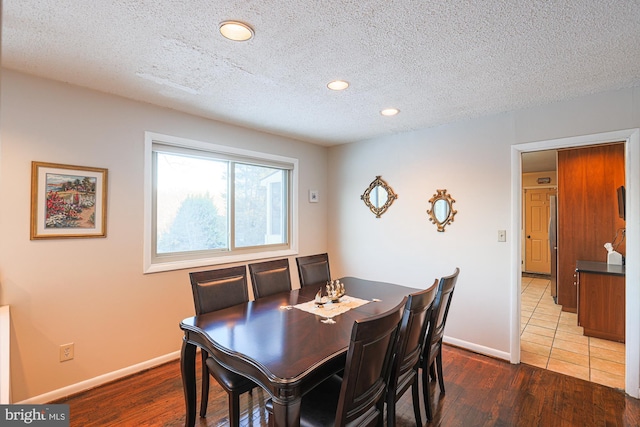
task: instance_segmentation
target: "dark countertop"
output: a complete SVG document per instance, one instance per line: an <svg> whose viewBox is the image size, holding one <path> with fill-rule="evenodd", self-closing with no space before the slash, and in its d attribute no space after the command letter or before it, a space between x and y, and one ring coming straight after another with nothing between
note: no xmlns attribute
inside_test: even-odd
<svg viewBox="0 0 640 427"><path fill-rule="evenodd" d="M576 266L576 272L592 273L609 275L624 276L625 274L625 265L620 265L608 264L604 262L584 261L578 260Z"/></svg>

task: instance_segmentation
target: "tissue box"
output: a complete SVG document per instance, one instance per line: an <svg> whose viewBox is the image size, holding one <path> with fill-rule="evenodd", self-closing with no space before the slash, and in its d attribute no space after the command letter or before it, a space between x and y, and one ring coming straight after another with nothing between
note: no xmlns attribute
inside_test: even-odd
<svg viewBox="0 0 640 427"><path fill-rule="evenodd" d="M623 264L622 259L622 255L616 251L612 251L608 253L607 258L607 264L621 265Z"/></svg>

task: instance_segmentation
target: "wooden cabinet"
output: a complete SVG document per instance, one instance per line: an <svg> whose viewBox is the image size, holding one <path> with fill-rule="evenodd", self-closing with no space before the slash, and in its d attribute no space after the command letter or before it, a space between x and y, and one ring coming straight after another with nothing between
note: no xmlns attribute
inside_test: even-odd
<svg viewBox="0 0 640 427"><path fill-rule="evenodd" d="M578 294L578 325L584 327L584 335L621 342L625 342L625 266L614 265L598 262L577 261L576 271Z"/></svg>
<svg viewBox="0 0 640 427"><path fill-rule="evenodd" d="M576 264L578 260L606 261L607 252L603 246L607 242L612 242L618 229L626 227L624 221L618 216L617 203L617 188L625 183L624 143L603 145L558 151L558 222L557 301L562 307L563 311L576 312L577 306L577 289L574 282ZM616 250L624 255L625 251L624 242Z"/></svg>

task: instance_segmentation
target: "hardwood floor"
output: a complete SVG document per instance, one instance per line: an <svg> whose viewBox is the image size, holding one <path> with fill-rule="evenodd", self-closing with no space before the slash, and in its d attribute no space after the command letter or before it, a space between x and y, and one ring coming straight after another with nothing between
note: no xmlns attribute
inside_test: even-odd
<svg viewBox="0 0 640 427"><path fill-rule="evenodd" d="M604 386L524 364L515 365L444 345L443 356L446 394L441 396L436 383L429 384L435 392L434 420L428 425L437 426L539 426L543 427L564 426L640 426L640 401L627 396L623 392ZM184 426L185 410L179 364L177 360L158 367L52 403L65 403L70 405L70 426ZM268 426L264 403L267 393L255 388L252 395L244 394L241 400L241 425L253 427ZM227 395L216 383L212 380L207 418L198 418L196 426L227 426ZM408 427L415 424L412 412L410 391L397 403L397 426Z"/></svg>

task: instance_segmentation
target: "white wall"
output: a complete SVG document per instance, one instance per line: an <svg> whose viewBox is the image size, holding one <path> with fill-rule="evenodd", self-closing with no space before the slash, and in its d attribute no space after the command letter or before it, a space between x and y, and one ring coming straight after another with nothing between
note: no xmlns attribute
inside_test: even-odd
<svg viewBox="0 0 640 427"><path fill-rule="evenodd" d="M330 221L329 251L341 264L332 262L332 272L396 282L424 289L437 277L451 273L457 265L461 270L447 325L446 341L512 361L513 328L520 328L513 320L518 309L519 281L519 251L512 245L519 242L520 224L512 220L512 211L519 209L520 197L512 197L512 184L521 185L512 177L511 146L516 144L640 127L640 87L608 92L531 109L518 111L331 148L329 157ZM380 219L376 219L359 198L376 175L381 175L398 195L398 199ZM426 214L429 200L436 189L446 189L456 200L454 207L459 212L444 233L438 233ZM496 241L498 229L507 230L507 244ZM637 376L638 357L629 368ZM627 285L638 289L637 280ZM639 302L634 300L631 307L638 307ZM637 318L633 330L638 331ZM640 185L631 179L631 185Z"/></svg>
<svg viewBox="0 0 640 427"><path fill-rule="evenodd" d="M12 313L11 366L13 403L40 396L47 400L56 396L49 393L78 384L83 384L97 377L176 352L181 346L180 320L193 314L193 305L187 270L143 275L143 158L144 132L149 131L298 158L300 169L299 184L300 254L327 251L327 202L322 197L327 191L327 148L220 123L96 92L3 70L0 125L2 142L0 157L0 304L10 304ZM29 241L31 161L39 161L105 168L109 170L107 238ZM75 359L61 364L58 360L59 345L75 342ZM312 204L307 202L309 189L320 190L321 202Z"/></svg>
<svg viewBox="0 0 640 427"><path fill-rule="evenodd" d="M497 242L497 230L509 230L510 214L510 160L509 141L514 140L510 115L505 114L482 120L382 138L376 140L332 148L330 155L330 188L340 188L330 202L330 250L342 263L337 269L344 273L424 288L431 284L435 278L450 274L459 266L461 271L447 327L448 335L462 341L486 347L498 356L506 358L509 347L508 323L509 291L509 244ZM381 175L398 195L398 199L380 219L374 217L359 198L376 175ZM428 201L438 189L446 189L456 201L453 206L458 212L452 223L441 233L427 216ZM470 313L478 318L471 322Z"/></svg>

